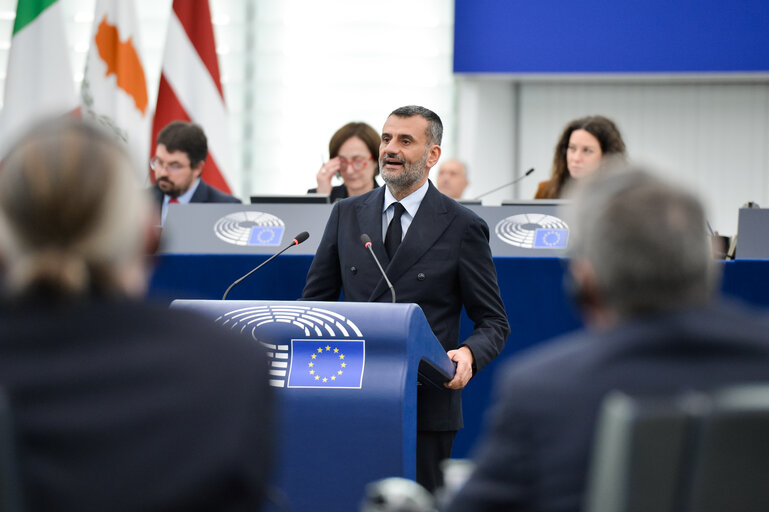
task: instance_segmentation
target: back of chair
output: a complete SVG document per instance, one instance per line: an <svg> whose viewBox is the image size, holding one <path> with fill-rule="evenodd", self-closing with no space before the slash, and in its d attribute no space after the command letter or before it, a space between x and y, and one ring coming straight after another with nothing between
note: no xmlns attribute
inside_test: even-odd
<svg viewBox="0 0 769 512"><path fill-rule="evenodd" d="M696 434L697 450L693 458L690 471L690 481L686 512L721 512L729 510L744 512L769 512L769 386L746 386L723 390L712 395L713 406L709 413L699 420Z"/></svg>
<svg viewBox="0 0 769 512"><path fill-rule="evenodd" d="M0 388L0 512L19 512L23 509L22 504L20 478L17 460L14 431L10 404L6 391Z"/></svg>
<svg viewBox="0 0 769 512"><path fill-rule="evenodd" d="M729 388L708 394L691 393L665 398L638 398L615 392L606 397L598 422L584 510L591 512L721 512L725 511L756 512L769 510L769 385L754 385Z"/></svg>

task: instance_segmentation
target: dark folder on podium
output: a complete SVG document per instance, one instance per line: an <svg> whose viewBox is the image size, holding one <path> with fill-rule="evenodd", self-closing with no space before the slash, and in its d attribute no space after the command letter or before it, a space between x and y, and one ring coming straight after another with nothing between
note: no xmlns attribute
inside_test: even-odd
<svg viewBox="0 0 769 512"><path fill-rule="evenodd" d="M416 475L416 410L417 384L441 386L454 375L454 366L435 337L419 306L410 304L323 302L176 300L171 306L198 311L224 327L242 332L267 348L272 386L276 387L279 417L275 479L277 488L285 494L292 510L358 510L365 484L385 477L398 476L414 479Z"/></svg>

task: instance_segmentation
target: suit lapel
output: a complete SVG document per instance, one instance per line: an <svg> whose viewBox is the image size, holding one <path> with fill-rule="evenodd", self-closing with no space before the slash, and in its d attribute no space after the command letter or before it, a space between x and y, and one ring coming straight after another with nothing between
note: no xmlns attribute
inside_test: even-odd
<svg viewBox="0 0 769 512"><path fill-rule="evenodd" d="M393 260L388 265L384 262L388 260L383 247L380 253L384 253L383 265L390 281L394 283L426 253L435 243L447 228L455 215L447 209L440 194L430 181L428 190ZM374 300L388 290L383 278L378 284L371 296L370 301ZM379 229L379 237L381 238L381 204L380 202Z"/></svg>
<svg viewBox="0 0 769 512"><path fill-rule="evenodd" d="M199 183L197 188L190 199L190 203L201 203L208 202L208 188L205 182L201 179Z"/></svg>
<svg viewBox="0 0 769 512"><path fill-rule="evenodd" d="M382 210L384 198L384 187L379 187L375 192L370 194L364 201L356 205L357 221L360 234L368 234L371 239L373 244L372 249L384 267L389 263L389 259L385 250L382 238Z"/></svg>

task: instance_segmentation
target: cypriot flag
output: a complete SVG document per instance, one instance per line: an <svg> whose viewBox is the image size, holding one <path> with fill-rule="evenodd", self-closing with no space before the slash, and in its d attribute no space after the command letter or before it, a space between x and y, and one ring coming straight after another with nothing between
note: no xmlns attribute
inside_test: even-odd
<svg viewBox="0 0 769 512"><path fill-rule="evenodd" d="M93 27L81 91L81 107L83 118L92 118L116 134L125 144L134 161L138 177L144 184L148 183L148 165L145 157L149 153L150 122L151 116L145 75L139 48L138 25L133 0L98 0L96 4Z"/></svg>
<svg viewBox="0 0 769 512"><path fill-rule="evenodd" d="M19 0L14 25L6 77L3 109L0 118L0 157L4 157L7 151L17 138L33 124L47 117L65 114L74 110L77 106L72 69L70 63L68 45L63 23L60 2L56 0Z"/></svg>

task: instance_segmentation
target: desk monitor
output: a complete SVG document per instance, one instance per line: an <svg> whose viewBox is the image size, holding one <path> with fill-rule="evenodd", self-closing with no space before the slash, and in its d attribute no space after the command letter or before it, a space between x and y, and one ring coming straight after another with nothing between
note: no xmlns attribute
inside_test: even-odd
<svg viewBox="0 0 769 512"><path fill-rule="evenodd" d="M327 194L321 194L309 193L311 194L295 195L254 195L250 196L250 200L251 204L307 204L330 203L330 196Z"/></svg>
<svg viewBox="0 0 769 512"><path fill-rule="evenodd" d="M291 254L314 254L322 235L332 208L331 204L286 204L269 203L248 205L227 203L193 203L174 205L170 208L162 231L159 253L194 254L274 254L297 234L306 231L311 235L308 241L291 250Z"/></svg>
<svg viewBox="0 0 769 512"><path fill-rule="evenodd" d="M763 208L741 208L739 211L737 244L735 258L738 259L769 259L769 209Z"/></svg>

